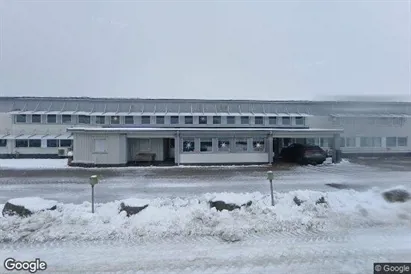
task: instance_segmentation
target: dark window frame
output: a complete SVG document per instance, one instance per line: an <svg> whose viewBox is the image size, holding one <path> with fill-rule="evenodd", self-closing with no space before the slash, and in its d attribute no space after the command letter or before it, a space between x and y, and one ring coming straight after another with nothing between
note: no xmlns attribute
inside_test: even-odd
<svg viewBox="0 0 411 274"><path fill-rule="evenodd" d="M31 115L31 123L38 124L40 124L42 122L42 118L40 114L35 114ZM39 118L39 120L37 121L33 121L33 117Z"/></svg>
<svg viewBox="0 0 411 274"><path fill-rule="evenodd" d="M56 124L57 122L57 115L53 114L48 114L46 117L46 122L49 124ZM51 119L49 118L54 118L54 122L53 119L49 120Z"/></svg>

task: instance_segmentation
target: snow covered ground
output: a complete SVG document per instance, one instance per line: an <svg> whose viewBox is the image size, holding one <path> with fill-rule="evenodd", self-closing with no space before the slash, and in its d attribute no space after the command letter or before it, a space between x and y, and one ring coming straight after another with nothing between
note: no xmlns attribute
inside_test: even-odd
<svg viewBox="0 0 411 274"><path fill-rule="evenodd" d="M14 257L20 260L39 258L47 262L49 266L47 273L69 272L86 273L105 271L121 273L336 273L372 273L372 263L379 261L408 261L411 255L411 201L404 203L389 203L382 198L381 193L385 189L400 185L410 191L411 172L344 162L337 165L307 166L275 171L275 207L270 206L269 186L264 168L181 168L126 168L106 176L96 188L96 213L91 213L90 197L89 174L82 169L68 169L45 175L42 170L30 173L24 169L13 174L1 173L0 184L0 207L11 198L33 197L16 201L21 204L28 203L33 206L34 196L58 201L57 210L37 213L27 218L0 217L0 259ZM218 212L210 208L207 202L212 199L243 204L250 200L254 203L248 208L231 212ZM118 212L121 200L136 205L150 204L143 212L129 218ZM352 189L340 190L328 187L328 183L348 184ZM321 197L325 197L327 205L315 203ZM293 200L296 195L303 203L298 207ZM41 200L36 201L39 210Z"/></svg>

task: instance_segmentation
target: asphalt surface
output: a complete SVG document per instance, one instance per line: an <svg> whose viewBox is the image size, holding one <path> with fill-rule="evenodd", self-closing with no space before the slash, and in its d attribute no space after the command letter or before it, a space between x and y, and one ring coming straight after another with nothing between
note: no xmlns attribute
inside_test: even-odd
<svg viewBox="0 0 411 274"><path fill-rule="evenodd" d="M47 199L53 199L67 203L80 203L90 200L90 186L88 182L90 175L97 174L103 177L100 184L95 187L96 202L106 202L133 197L139 197L143 198L179 196L184 197L213 192L256 192L269 193L269 184L266 178L266 172L273 169L275 175L274 184L275 191L284 192L300 189L306 189L322 191L332 191L337 189L328 186L335 184L361 191L374 187L385 188L394 187L400 185L410 185L411 171L411 159L364 159L338 164L326 164L319 166L306 166L302 167L286 165L277 166L223 167L155 167L108 169L85 169L79 168L27 170L4 169L0 170L0 205L12 198L37 196Z"/></svg>

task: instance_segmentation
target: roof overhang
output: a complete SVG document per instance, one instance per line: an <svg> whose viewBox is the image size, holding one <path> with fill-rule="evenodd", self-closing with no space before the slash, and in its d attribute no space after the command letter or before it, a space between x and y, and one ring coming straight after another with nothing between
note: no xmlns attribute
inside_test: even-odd
<svg viewBox="0 0 411 274"><path fill-rule="evenodd" d="M93 134L125 134L129 136L150 136L154 137L159 136L173 136L178 133L183 136L214 135L212 136L243 135L266 135L271 134L275 137L293 138L316 137L331 137L337 134L343 133L343 129L320 129L306 128L302 129L296 128L224 128L97 128L73 127L66 130L72 133Z"/></svg>

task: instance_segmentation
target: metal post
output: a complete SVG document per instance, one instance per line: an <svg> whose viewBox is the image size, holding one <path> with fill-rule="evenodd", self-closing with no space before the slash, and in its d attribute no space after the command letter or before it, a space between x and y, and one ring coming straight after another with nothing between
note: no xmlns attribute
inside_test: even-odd
<svg viewBox="0 0 411 274"><path fill-rule="evenodd" d="M92 203L92 213L94 213L94 185L91 185L92 191L92 197L91 195Z"/></svg>
<svg viewBox="0 0 411 274"><path fill-rule="evenodd" d="M268 171L267 174L267 179L268 179L270 183L271 199L271 205L274 206L274 202L273 189L273 181L272 183L274 175L272 171Z"/></svg>

